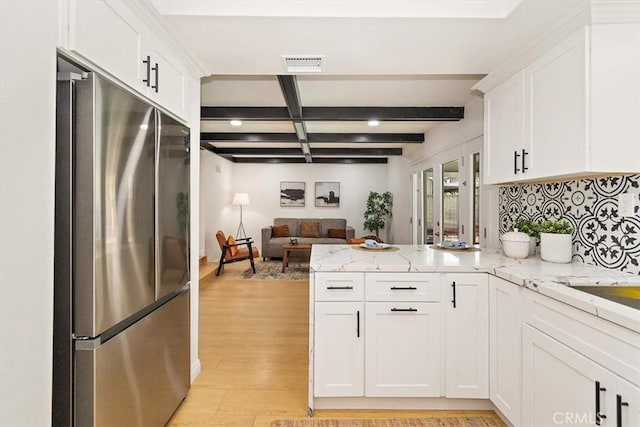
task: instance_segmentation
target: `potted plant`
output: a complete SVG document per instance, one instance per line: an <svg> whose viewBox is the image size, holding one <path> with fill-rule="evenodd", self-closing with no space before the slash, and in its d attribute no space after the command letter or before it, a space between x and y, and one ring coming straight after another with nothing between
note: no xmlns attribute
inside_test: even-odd
<svg viewBox="0 0 640 427"><path fill-rule="evenodd" d="M514 222L511 229L513 231L519 231L525 233L530 237L529 248L529 255L535 255L537 242L539 238L540 234L539 229L540 223L535 221L523 218L520 218Z"/></svg>
<svg viewBox="0 0 640 427"><path fill-rule="evenodd" d="M561 221L546 220L541 222L539 226L541 245L541 258L546 261L560 263L566 263L571 262L572 256L572 234L573 229L571 225L568 221L561 220Z"/></svg>
<svg viewBox="0 0 640 427"><path fill-rule="evenodd" d="M364 213L364 228L369 231L375 232L375 236L379 239L379 230L384 229L387 219L392 216L392 195L390 192L380 193L370 191L366 204L366 209Z"/></svg>

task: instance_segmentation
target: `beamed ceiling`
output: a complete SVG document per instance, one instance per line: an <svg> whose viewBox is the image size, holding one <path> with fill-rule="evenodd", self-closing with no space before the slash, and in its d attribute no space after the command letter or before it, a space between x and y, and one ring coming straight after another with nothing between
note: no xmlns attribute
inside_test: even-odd
<svg viewBox="0 0 640 427"><path fill-rule="evenodd" d="M402 156L404 145L425 143L425 131L436 124L464 119L464 103L470 99L470 88L482 76L380 76L354 77L287 75L273 76L214 76L204 80L201 113L201 147L236 163L386 163L389 156ZM443 97L438 95L443 89L429 88L441 84L454 90ZM241 126L231 126L231 120L241 120ZM379 120L378 126L369 126L369 120ZM330 90L335 96L318 93ZM418 100L424 100L424 105L419 105ZM423 96L419 95L420 90L426 92Z"/></svg>

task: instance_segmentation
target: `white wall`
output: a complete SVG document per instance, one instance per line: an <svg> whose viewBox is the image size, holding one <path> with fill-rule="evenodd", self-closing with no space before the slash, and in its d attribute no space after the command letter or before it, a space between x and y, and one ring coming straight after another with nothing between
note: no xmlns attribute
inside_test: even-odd
<svg viewBox="0 0 640 427"><path fill-rule="evenodd" d="M235 233L234 225L231 221L231 212L230 203L233 197L232 185L233 181L233 164L229 161L204 149L200 154L200 189L200 207L201 213L200 224L201 254L207 255L209 263L218 260L221 252L215 237L216 230L222 230L226 233ZM235 227L238 225L234 218Z"/></svg>
<svg viewBox="0 0 640 427"><path fill-rule="evenodd" d="M409 160L403 157L390 157L388 166L387 179L389 191L393 194L393 214L388 232L388 241L397 244L411 244L411 226L409 222L411 215L411 198L412 194L411 179L411 169Z"/></svg>
<svg viewBox="0 0 640 427"><path fill-rule="evenodd" d="M190 347L191 379L192 383L202 370L198 354L199 346L199 261L200 235L199 231L200 215L200 110L200 80L193 78L188 81L187 91L188 90L187 106L190 119L190 212L190 252L191 256L190 263L191 278L190 305Z"/></svg>
<svg viewBox="0 0 640 427"><path fill-rule="evenodd" d="M53 301L54 180L55 126L56 50L58 20L57 1L25 1L0 1L0 316L0 426L45 426L51 423L51 404Z"/></svg>
<svg viewBox="0 0 640 427"><path fill-rule="evenodd" d="M479 97L469 102L465 107L464 119L458 122L454 122L444 123L434 127L425 133L425 142L421 144L412 144L404 150L404 156L408 158L413 165L417 165L422 161L430 158L437 154L472 140L483 135L483 99ZM419 170L419 168L415 168L412 170Z"/></svg>

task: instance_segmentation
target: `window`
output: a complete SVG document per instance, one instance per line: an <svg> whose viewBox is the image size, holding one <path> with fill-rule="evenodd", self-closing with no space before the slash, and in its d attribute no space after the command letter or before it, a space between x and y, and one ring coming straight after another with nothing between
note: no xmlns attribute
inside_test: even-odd
<svg viewBox="0 0 640 427"><path fill-rule="evenodd" d="M472 217L473 225L472 229L473 231L473 244L480 244L480 153L473 153L473 193L472 197L473 207L473 219Z"/></svg>
<svg viewBox="0 0 640 427"><path fill-rule="evenodd" d="M432 168L423 171L423 201L424 211L423 215L424 227L424 244L434 244L434 217L435 213L434 198L434 172Z"/></svg>

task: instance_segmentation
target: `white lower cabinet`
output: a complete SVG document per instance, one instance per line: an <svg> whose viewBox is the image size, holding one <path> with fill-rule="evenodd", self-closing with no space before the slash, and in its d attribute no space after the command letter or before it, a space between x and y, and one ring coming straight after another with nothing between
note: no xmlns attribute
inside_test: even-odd
<svg viewBox="0 0 640 427"><path fill-rule="evenodd" d="M521 379L522 367L522 287L494 276L489 276L489 346L490 398L493 403L514 426L520 426L522 383Z"/></svg>
<svg viewBox="0 0 640 427"><path fill-rule="evenodd" d="M366 358L365 395L373 397L433 397L441 395L440 378L441 350L440 308L438 303L402 302L367 302L365 327L366 333Z"/></svg>
<svg viewBox="0 0 640 427"><path fill-rule="evenodd" d="M640 388L634 386L617 376L600 365L529 325L523 325L523 410L522 425L534 427L548 425L592 425L632 427L640 425L640 419L638 415ZM620 404L617 404L617 396L620 396Z"/></svg>
<svg viewBox="0 0 640 427"><path fill-rule="evenodd" d="M486 273L462 273L460 274L445 274L443 282L442 293L444 302L445 320L445 331L444 335L445 347L445 396L451 398L489 398L489 329L488 278Z"/></svg>
<svg viewBox="0 0 640 427"><path fill-rule="evenodd" d="M363 302L315 302L314 379L314 395L319 397L342 396L364 396L364 365L363 306Z"/></svg>

